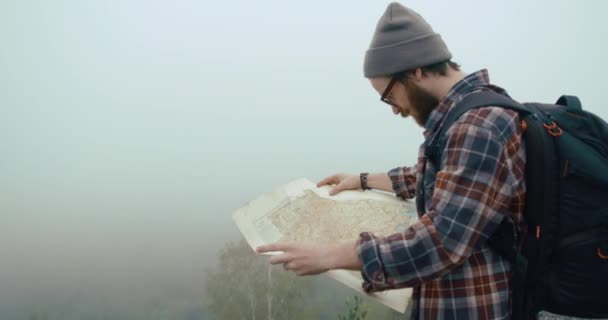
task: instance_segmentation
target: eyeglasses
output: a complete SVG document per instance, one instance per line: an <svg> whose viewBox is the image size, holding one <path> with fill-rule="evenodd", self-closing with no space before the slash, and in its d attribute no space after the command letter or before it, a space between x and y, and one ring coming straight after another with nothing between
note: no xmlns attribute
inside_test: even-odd
<svg viewBox="0 0 608 320"><path fill-rule="evenodd" d="M387 98L390 93L392 88L398 80L396 77L392 77L390 81L382 94L380 98L381 101L388 104L392 106L398 107L397 105L392 102L391 102L390 98Z"/></svg>

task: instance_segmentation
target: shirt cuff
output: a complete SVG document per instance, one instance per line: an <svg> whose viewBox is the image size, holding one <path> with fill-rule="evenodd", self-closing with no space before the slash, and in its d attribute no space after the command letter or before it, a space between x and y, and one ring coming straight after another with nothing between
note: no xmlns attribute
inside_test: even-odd
<svg viewBox="0 0 608 320"><path fill-rule="evenodd" d="M358 256L362 264L362 269L361 274L364 281L362 287L365 292L372 292L385 290L393 287L389 282L384 272L384 268L381 256L378 250L378 238L371 233L364 232L359 235L356 245Z"/></svg>
<svg viewBox="0 0 608 320"><path fill-rule="evenodd" d="M396 167L398 168L391 169L388 173L389 177L391 181L393 190L396 195L404 199L410 199L415 196L416 180L415 171L415 167Z"/></svg>

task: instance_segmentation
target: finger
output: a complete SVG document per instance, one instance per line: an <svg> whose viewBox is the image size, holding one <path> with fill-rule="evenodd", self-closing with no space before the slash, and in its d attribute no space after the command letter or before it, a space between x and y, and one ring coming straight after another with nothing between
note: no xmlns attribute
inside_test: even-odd
<svg viewBox="0 0 608 320"><path fill-rule="evenodd" d="M342 184L338 184L338 185L329 191L329 195L333 196L344 190L344 185Z"/></svg>
<svg viewBox="0 0 608 320"><path fill-rule="evenodd" d="M306 268L301 267L299 268L292 269L292 270L297 276L301 276L312 275L311 271Z"/></svg>
<svg viewBox="0 0 608 320"><path fill-rule="evenodd" d="M283 268L286 270L294 270L298 268L298 267L295 261L290 261L283 264Z"/></svg>
<svg viewBox="0 0 608 320"><path fill-rule="evenodd" d="M336 175L332 175L332 176L327 177L322 180L318 183L317 182L317 187L320 187L329 184L336 184L338 180Z"/></svg>
<svg viewBox="0 0 608 320"><path fill-rule="evenodd" d="M285 251L290 249L291 245L287 243L271 243L273 244L268 244L256 247L256 252L258 253L262 253L276 251Z"/></svg>
<svg viewBox="0 0 608 320"><path fill-rule="evenodd" d="M275 255L277 256L272 256L270 260L270 263L274 265L275 264L287 264L292 261L292 257L290 255L283 253L285 254Z"/></svg>
<svg viewBox="0 0 608 320"><path fill-rule="evenodd" d="M293 270L294 272L297 276L308 276L317 275L326 272L326 270L318 270L306 268L301 268L297 270Z"/></svg>

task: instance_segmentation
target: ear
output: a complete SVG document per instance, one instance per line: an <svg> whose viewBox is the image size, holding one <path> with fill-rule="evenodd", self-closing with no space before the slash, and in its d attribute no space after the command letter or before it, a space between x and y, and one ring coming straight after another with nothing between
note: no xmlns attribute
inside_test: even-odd
<svg viewBox="0 0 608 320"><path fill-rule="evenodd" d="M425 75L422 70L423 69L419 67L408 73L408 80L415 82L413 83L418 83L422 80Z"/></svg>
<svg viewBox="0 0 608 320"><path fill-rule="evenodd" d="M412 74L415 80L418 81L422 80L423 76L422 68L416 68Z"/></svg>

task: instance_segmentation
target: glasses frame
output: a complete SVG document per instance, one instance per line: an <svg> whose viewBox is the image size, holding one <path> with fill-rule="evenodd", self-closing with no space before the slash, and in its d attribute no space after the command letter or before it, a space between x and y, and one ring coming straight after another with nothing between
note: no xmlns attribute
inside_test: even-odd
<svg viewBox="0 0 608 320"><path fill-rule="evenodd" d="M396 77L392 77L390 81L385 89L382 94L380 98L381 101L392 106L399 107L394 103L390 101L387 97L390 93L393 87L398 80Z"/></svg>

